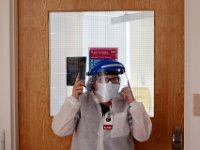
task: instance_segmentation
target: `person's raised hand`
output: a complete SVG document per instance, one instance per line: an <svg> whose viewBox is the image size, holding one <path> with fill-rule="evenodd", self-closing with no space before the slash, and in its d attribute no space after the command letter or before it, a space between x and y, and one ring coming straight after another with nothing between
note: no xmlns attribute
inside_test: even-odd
<svg viewBox="0 0 200 150"><path fill-rule="evenodd" d="M75 82L73 86L72 92L72 96L73 96L77 99L79 99L80 94L84 93L83 92L83 89L85 86L84 82L80 80L80 74L79 72L76 78Z"/></svg>
<svg viewBox="0 0 200 150"><path fill-rule="evenodd" d="M127 86L123 88L122 89L120 93L123 99L129 104L134 101L135 101L135 99L129 86Z"/></svg>

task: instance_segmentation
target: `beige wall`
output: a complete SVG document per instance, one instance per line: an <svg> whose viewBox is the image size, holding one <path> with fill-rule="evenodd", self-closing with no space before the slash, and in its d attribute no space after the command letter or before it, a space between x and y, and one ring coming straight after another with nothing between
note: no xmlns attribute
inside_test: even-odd
<svg viewBox="0 0 200 150"><path fill-rule="evenodd" d="M198 16L200 13L200 9L198 8L200 5L200 1L196 0L185 0L185 105L185 110L184 114L185 120L185 150L197 150L200 146L200 141L199 143L200 135L200 117L193 116L193 93L200 93L200 71L199 67L200 61L200 27L200 19ZM13 150L15 149L15 139L10 135L15 135L13 126L15 126L15 115L12 113L15 112L15 107L12 106L15 105L15 101L13 101L15 94L13 87L15 87L15 77L13 77L12 68L10 68L11 63L14 68L15 61L12 55L14 50L12 46L15 45L13 42L13 29L15 27L13 23L14 19L10 18L10 13L13 17L13 8L11 7L14 0L9 1L7 0L1 0L0 3L0 50L0 129L6 129L6 150L11 150L11 145L13 146Z"/></svg>
<svg viewBox="0 0 200 150"><path fill-rule="evenodd" d="M195 93L199 93L200 95L200 71L199 67L200 61L200 40L199 42L200 36L200 19L198 16L200 13L199 5L200 7L200 1L198 0L185 0L185 105L184 103L185 109L185 127L184 125L185 131L185 149L188 150L195 150L199 149L200 145L199 138L200 140L200 116L193 116L193 94Z"/></svg>
<svg viewBox="0 0 200 150"><path fill-rule="evenodd" d="M6 134L5 133L6 141L6 150L15 150L16 146L16 130L15 130L17 122L16 121L16 106L15 95L16 77L14 72L12 71L15 71L15 62L16 60L14 54L15 56L15 51L17 47L15 41L14 43L14 39L16 36L16 32L14 32L16 28L16 24L14 16L14 12L16 11L14 3L17 1L13 0L1 0L0 3L0 129L4 129Z"/></svg>
<svg viewBox="0 0 200 150"><path fill-rule="evenodd" d="M10 84L10 34L9 36L10 31L9 27L10 23L9 16L10 12L9 5L9 1L5 0L1 0L0 3L0 34L1 32L0 37L0 129L4 129L6 133L6 149L9 150L11 149L11 107Z"/></svg>

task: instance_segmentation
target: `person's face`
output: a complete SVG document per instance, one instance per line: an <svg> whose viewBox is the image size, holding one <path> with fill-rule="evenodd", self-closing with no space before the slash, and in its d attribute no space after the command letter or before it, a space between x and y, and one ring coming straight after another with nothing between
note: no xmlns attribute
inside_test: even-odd
<svg viewBox="0 0 200 150"><path fill-rule="evenodd" d="M101 75L103 76L98 76L96 81L95 88L96 90L97 84L102 83L106 84L107 83L111 82L113 84L120 84L120 77L117 75Z"/></svg>

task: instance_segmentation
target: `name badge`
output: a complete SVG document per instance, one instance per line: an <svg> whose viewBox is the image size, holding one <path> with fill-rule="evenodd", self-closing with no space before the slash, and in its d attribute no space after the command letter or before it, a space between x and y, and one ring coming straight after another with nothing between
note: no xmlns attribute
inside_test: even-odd
<svg viewBox="0 0 200 150"><path fill-rule="evenodd" d="M110 112L108 112L108 114L107 112L103 118L103 129L106 130L112 130L113 126L113 114Z"/></svg>

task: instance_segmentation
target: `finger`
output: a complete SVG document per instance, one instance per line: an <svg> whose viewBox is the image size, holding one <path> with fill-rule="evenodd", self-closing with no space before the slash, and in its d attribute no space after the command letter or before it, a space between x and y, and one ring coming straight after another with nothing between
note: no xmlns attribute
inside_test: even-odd
<svg viewBox="0 0 200 150"><path fill-rule="evenodd" d="M121 91L120 94L124 95L125 93L125 91Z"/></svg>
<svg viewBox="0 0 200 150"><path fill-rule="evenodd" d="M123 87L121 90L121 92L124 92L127 88L128 87Z"/></svg>
<svg viewBox="0 0 200 150"><path fill-rule="evenodd" d="M82 94L83 92L83 90L77 90L78 95L79 94Z"/></svg>
<svg viewBox="0 0 200 150"><path fill-rule="evenodd" d="M125 96L129 96L131 93L129 89L127 88L124 89L124 90L120 92L121 94Z"/></svg>
<svg viewBox="0 0 200 150"><path fill-rule="evenodd" d="M125 102L127 98L127 97L124 93L122 96L122 97Z"/></svg>
<svg viewBox="0 0 200 150"><path fill-rule="evenodd" d="M75 82L79 81L80 79L80 74L79 71L76 77Z"/></svg>
<svg viewBox="0 0 200 150"><path fill-rule="evenodd" d="M125 92L121 92L123 93L120 93L123 99L125 99L127 96Z"/></svg>
<svg viewBox="0 0 200 150"><path fill-rule="evenodd" d="M129 92L129 91L128 87L125 87L121 92L124 94Z"/></svg>
<svg viewBox="0 0 200 150"><path fill-rule="evenodd" d="M75 88L81 88L85 87L85 84L80 80L76 83Z"/></svg>
<svg viewBox="0 0 200 150"><path fill-rule="evenodd" d="M85 86L85 83L84 82L80 80L80 84L78 85Z"/></svg>
<svg viewBox="0 0 200 150"><path fill-rule="evenodd" d="M79 86L75 88L77 89L75 90L83 90L83 86Z"/></svg>
<svg viewBox="0 0 200 150"><path fill-rule="evenodd" d="M85 86L84 82L80 80L76 82L75 85L76 86Z"/></svg>
<svg viewBox="0 0 200 150"><path fill-rule="evenodd" d="M127 92L127 88L123 88L121 91L121 93L126 93Z"/></svg>

